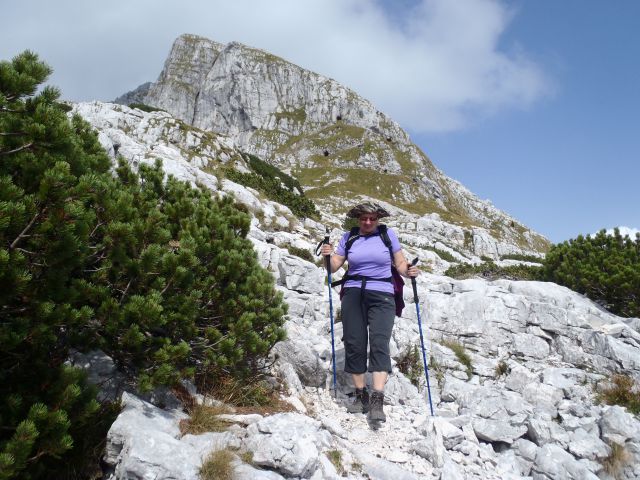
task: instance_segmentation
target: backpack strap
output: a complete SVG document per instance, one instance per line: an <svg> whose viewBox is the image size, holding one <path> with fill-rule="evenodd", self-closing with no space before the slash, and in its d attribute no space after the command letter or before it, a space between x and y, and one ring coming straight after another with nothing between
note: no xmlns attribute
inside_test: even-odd
<svg viewBox="0 0 640 480"><path fill-rule="evenodd" d="M344 284L348 280L360 280L363 282L362 287L363 289L367 280L372 280L392 282L393 276L382 278L372 278L359 275L348 275L348 269L342 279L332 282L331 286L333 287ZM387 227L384 223L377 226L379 231L368 236L373 236L380 235L383 242L389 250L391 261L391 265L392 273L394 268L393 261L393 256L391 242L387 232ZM359 232L359 226L351 227L348 238L345 245L345 258L348 259L348 254L351 247L356 240L362 236Z"/></svg>
<svg viewBox="0 0 640 480"><path fill-rule="evenodd" d="M345 258L348 258L348 254L351 247L356 240L361 237L358 226L356 226L351 228L345 247Z"/></svg>
<svg viewBox="0 0 640 480"><path fill-rule="evenodd" d="M392 246L390 238L387 231L387 225L385 224L381 224L377 227L379 228L379 233L383 242L387 247L389 251L391 259L391 265L393 269L394 267L394 258L392 250Z"/></svg>

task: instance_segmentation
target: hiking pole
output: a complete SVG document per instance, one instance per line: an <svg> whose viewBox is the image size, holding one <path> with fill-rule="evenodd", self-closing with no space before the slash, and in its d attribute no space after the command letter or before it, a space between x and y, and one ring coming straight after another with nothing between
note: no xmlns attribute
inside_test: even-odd
<svg viewBox="0 0 640 480"><path fill-rule="evenodd" d="M419 303L418 295L417 290L416 277L411 277L412 284L414 296L414 302L416 306L417 318L418 320L420 337L422 352L423 362L428 392L428 396L431 416L434 416L430 388L430 384L428 370L428 366L426 360L426 356L421 321ZM411 262L411 266L415 266L418 262L418 256Z"/></svg>
<svg viewBox="0 0 640 480"><path fill-rule="evenodd" d="M329 298L330 321L331 329L332 362L333 368L333 383L334 397L337 394L336 389L336 361L334 339L334 323L333 316L332 293L331 288L332 290L331 269L331 264L330 255L325 255L325 264L327 271ZM322 243L325 244L329 244L329 237L330 231L329 227L326 227L326 234Z"/></svg>

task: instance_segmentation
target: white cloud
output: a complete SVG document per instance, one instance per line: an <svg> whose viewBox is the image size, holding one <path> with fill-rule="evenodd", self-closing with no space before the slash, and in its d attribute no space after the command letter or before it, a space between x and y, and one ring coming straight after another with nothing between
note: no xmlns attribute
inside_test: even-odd
<svg viewBox="0 0 640 480"><path fill-rule="evenodd" d="M623 237L628 235L632 240L635 240L636 234L640 233L640 229L623 226L618 227L620 233ZM606 235L614 235L614 228L609 228L611 229L606 229ZM595 232L588 235L594 238L599 232Z"/></svg>
<svg viewBox="0 0 640 480"><path fill-rule="evenodd" d="M636 233L640 233L640 229L627 227L625 226L622 226L618 227L621 235L623 236L628 235L631 239L635 239ZM613 235L614 233L614 229L612 228L605 231L609 235Z"/></svg>
<svg viewBox="0 0 640 480"><path fill-rule="evenodd" d="M416 0L412 3L368 0L246 0L222 1L188 0L169 2L151 0L96 2L24 0L3 6L6 19L0 39L0 57L7 58L26 48L34 49L57 70L53 79L71 99L111 99L145 81L156 79L173 40L181 33L195 33L223 43L235 40L273 53L304 67L334 78L374 102L376 106L411 130L426 132L458 130L479 119L507 108L524 108L550 91L551 83L541 68L516 47L499 43L514 13L501 0Z"/></svg>

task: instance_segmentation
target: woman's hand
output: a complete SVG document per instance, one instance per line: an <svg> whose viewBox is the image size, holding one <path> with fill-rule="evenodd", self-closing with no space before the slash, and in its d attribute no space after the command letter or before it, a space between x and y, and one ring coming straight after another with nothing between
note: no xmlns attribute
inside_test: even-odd
<svg viewBox="0 0 640 480"><path fill-rule="evenodd" d="M407 275L409 277L416 277L420 274L420 270L416 266L408 264Z"/></svg>
<svg viewBox="0 0 640 480"><path fill-rule="evenodd" d="M325 256L332 255L334 251L332 244L323 244L320 251L322 256Z"/></svg>

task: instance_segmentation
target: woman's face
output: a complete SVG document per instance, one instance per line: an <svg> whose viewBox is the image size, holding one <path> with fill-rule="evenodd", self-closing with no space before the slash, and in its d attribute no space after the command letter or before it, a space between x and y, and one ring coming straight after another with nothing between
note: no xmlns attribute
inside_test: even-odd
<svg viewBox="0 0 640 480"><path fill-rule="evenodd" d="M359 216L359 221L360 233L366 235L372 233L377 228L378 224L378 216L374 213L367 213Z"/></svg>

